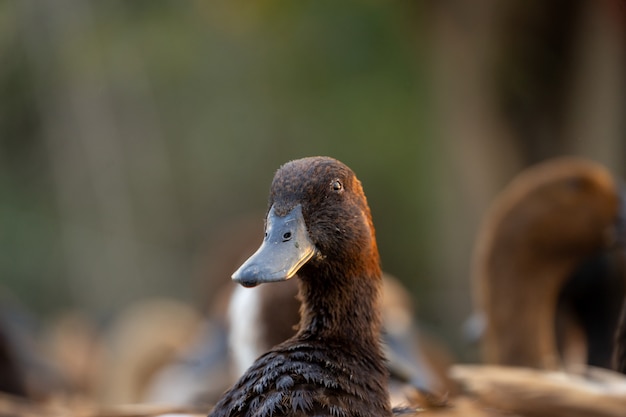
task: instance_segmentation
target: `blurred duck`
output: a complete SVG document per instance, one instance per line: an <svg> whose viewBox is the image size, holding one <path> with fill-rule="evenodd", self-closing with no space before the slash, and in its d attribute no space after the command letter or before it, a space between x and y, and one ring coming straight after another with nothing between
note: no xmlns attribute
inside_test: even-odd
<svg viewBox="0 0 626 417"><path fill-rule="evenodd" d="M610 368L615 332L621 304L625 294L624 249L616 245L617 237L624 233L620 217L620 198L617 185L608 171L599 164L579 158L563 157L536 165L519 174L498 197L487 214L478 236L473 261L473 281L478 307L485 320L483 343L484 360L489 363L548 369L556 369L571 361Z"/></svg>
<svg viewBox="0 0 626 417"><path fill-rule="evenodd" d="M106 349L100 385L98 389L98 403L106 405L138 403L144 398L153 378L164 365L168 363L180 353L200 331L201 323L200 313L186 303L173 299L157 297L137 301L121 312L109 326L103 336Z"/></svg>
<svg viewBox="0 0 626 417"><path fill-rule="evenodd" d="M56 363L47 357L38 336L41 326L39 322L27 309L8 289L0 287L0 392L5 393L41 403L53 401L60 395L64 395L71 391L64 374L56 367Z"/></svg>
<svg viewBox="0 0 626 417"><path fill-rule="evenodd" d="M231 296L232 289L230 285L217 291L216 300L223 300L214 305L208 316L202 319L196 332L191 338L188 344L180 349L170 362L154 373L153 377L148 383L141 399L144 402L196 407L206 410L216 402L219 397L232 383L234 379L234 373L228 344L227 301Z"/></svg>
<svg viewBox="0 0 626 417"><path fill-rule="evenodd" d="M259 250L233 274L233 279L245 287L285 280L298 276L302 303L300 325L297 334L258 358L231 389L226 392L209 416L339 415L344 416L392 416L387 390L387 373L380 341L381 331L380 294L382 287L382 277L371 214L360 183L349 167L332 158L314 157L289 162L278 170L272 183L266 223L266 236Z"/></svg>
<svg viewBox="0 0 626 417"><path fill-rule="evenodd" d="M405 415L434 416L524 416L545 417L622 416L626 407L626 379L622 374L587 365L609 366L615 339L615 369L623 373L626 360L626 328L616 325L624 295L624 250L619 244L624 235L623 200L611 175L601 165L577 158L560 158L532 167L515 178L496 200L487 215L479 235L474 260L474 285L484 326L482 338L485 361L496 365L454 365L449 376L460 385L461 394L450 399L446 407L426 410L404 409Z"/></svg>

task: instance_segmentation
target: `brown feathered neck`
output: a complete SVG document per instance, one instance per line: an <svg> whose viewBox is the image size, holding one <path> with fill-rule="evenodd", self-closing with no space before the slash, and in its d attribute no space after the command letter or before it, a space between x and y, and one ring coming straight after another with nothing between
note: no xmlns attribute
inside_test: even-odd
<svg viewBox="0 0 626 417"><path fill-rule="evenodd" d="M303 339L313 338L370 345L378 350L381 324L380 309L380 293L381 281L380 274L374 271L370 271L366 274L358 274L353 270L346 268L339 270L328 269L321 271L314 268L307 268L300 276L301 320L297 337Z"/></svg>

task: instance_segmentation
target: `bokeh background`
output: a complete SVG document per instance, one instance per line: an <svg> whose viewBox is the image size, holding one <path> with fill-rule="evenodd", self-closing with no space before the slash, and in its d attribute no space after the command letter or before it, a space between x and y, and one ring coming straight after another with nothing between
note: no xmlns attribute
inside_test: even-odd
<svg viewBox="0 0 626 417"><path fill-rule="evenodd" d="M310 155L330 155L351 166L363 182L373 213L384 269L402 280L412 292L421 324L463 359L469 356L460 329L471 311L469 272L474 235L488 203L513 175L529 164L560 154L580 154L604 163L621 179L626 173L626 8L624 0L402 1L314 1L34 0L0 1L0 282L5 296L20 303L37 322L45 323L69 310L80 311L103 326L136 301L152 297L172 297L207 313L219 300L219 289L246 254L260 242L268 188L275 169L287 160Z"/></svg>

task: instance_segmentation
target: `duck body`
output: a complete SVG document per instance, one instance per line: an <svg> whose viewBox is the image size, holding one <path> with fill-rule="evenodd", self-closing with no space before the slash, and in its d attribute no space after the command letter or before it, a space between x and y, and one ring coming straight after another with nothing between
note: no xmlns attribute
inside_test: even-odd
<svg viewBox="0 0 626 417"><path fill-rule="evenodd" d="M220 400L211 412L210 417L279 416L361 416L384 417L392 415L387 388L388 376L380 340L381 325L380 298L382 283L380 263L370 211L360 182L349 168L337 160L326 157L312 157L289 162L278 170L272 183L264 240L259 250L233 274L233 279L246 287L298 277L301 319L296 335L262 355Z"/></svg>

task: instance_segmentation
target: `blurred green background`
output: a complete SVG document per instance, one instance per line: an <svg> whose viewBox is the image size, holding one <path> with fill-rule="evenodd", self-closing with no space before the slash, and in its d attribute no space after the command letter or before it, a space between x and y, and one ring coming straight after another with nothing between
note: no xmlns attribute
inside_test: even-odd
<svg viewBox="0 0 626 417"><path fill-rule="evenodd" d="M623 179L626 130L626 22L623 1L434 1L186 1L6 0L0 3L0 268L1 285L38 317L48 318L70 308L83 310L98 320L106 320L137 299L166 295L209 309L220 284L226 282L244 253L226 256L225 251L260 243L268 187L275 170L287 160L310 155L330 155L351 166L363 182L374 216L384 269L402 280L412 292L422 323L462 355L461 325L471 310L469 277L472 242L481 217L492 198L517 171L534 162L560 154L580 154L602 162ZM242 232L251 223L252 233Z"/></svg>

